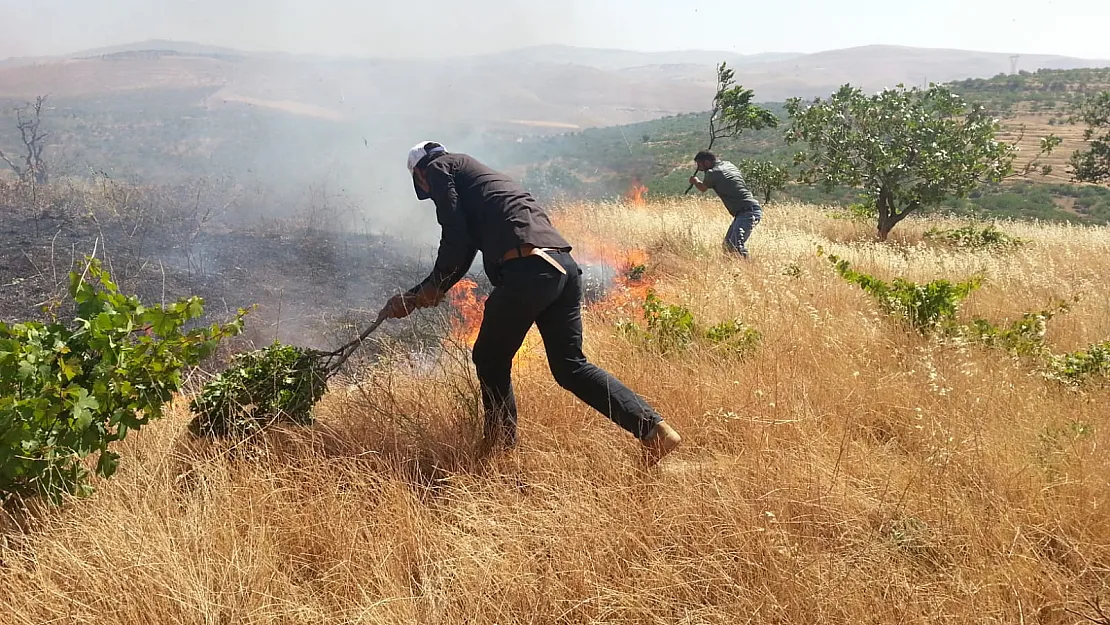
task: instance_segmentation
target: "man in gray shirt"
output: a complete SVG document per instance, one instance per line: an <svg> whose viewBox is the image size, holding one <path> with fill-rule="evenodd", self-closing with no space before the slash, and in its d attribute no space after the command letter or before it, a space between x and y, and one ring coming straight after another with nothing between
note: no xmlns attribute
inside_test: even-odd
<svg viewBox="0 0 1110 625"><path fill-rule="evenodd" d="M704 180L699 181L696 174L689 179L690 184L696 186L700 192L705 192L709 189L713 189L734 219L726 234L724 241L725 248L735 252L745 258L749 256L746 243L754 228L761 221L761 207L748 188L739 169L730 162L718 159L716 155L708 151L701 151L695 157L696 171L705 171Z"/></svg>

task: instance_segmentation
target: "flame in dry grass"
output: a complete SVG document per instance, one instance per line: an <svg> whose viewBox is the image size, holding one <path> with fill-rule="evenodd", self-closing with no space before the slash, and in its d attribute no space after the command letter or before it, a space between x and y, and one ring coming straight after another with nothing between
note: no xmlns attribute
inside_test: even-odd
<svg viewBox="0 0 1110 625"><path fill-rule="evenodd" d="M638 182L635 182L626 193L625 197L633 206L640 207L646 206L646 195L648 190L647 187Z"/></svg>
<svg viewBox="0 0 1110 625"><path fill-rule="evenodd" d="M484 299L476 296L477 283L469 279L462 279L448 292L448 300L459 314L459 318L451 319L450 338L455 344L462 344L471 349L477 340L482 320Z"/></svg>
<svg viewBox="0 0 1110 625"><path fill-rule="evenodd" d="M456 345L464 345L468 349L473 349L479 334L484 312L485 297L476 295L477 283L469 279L462 279L448 294L448 300L458 313L457 317L452 320L448 338L445 343ZM514 367L543 361L541 354L542 340L534 326L526 336L522 345L514 358Z"/></svg>
<svg viewBox="0 0 1110 625"><path fill-rule="evenodd" d="M638 307L645 299L654 282L646 273L649 254L641 248L624 249L610 244L597 244L578 254L584 263L606 265L613 273L612 284L608 285L603 298L590 305L592 309L602 311L619 311L631 307ZM477 294L477 283L469 279L462 279L448 292L448 301L458 314L452 319L448 336L444 344L463 346L472 350L478 337L483 317L485 297ZM542 338L533 325L514 359L514 365L543 361L542 354Z"/></svg>
<svg viewBox="0 0 1110 625"><path fill-rule="evenodd" d="M638 306L646 297L648 292L654 285L654 279L646 273L650 255L644 250L637 247L626 249L609 244L594 244L578 254L583 263L608 266L614 273L613 282L601 300L592 304L591 308L597 310L614 310L621 309L629 305Z"/></svg>

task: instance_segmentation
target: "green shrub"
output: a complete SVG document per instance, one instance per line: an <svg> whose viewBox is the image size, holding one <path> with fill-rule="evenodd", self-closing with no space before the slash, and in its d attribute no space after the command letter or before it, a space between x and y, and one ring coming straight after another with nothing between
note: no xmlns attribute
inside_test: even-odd
<svg viewBox="0 0 1110 625"><path fill-rule="evenodd" d="M276 342L271 347L235 355L228 369L206 384L199 395L192 400L190 407L195 416L189 427L194 435L215 436L246 436L278 421L287 421L300 425L309 425L313 422L312 408L326 390L327 371L323 361L313 352Z"/></svg>
<svg viewBox="0 0 1110 625"><path fill-rule="evenodd" d="M620 325L621 330L628 336L637 338L663 353L683 351L692 345L696 332L693 314L687 308L677 305L664 303L653 291L649 291L642 306L643 316L646 326L646 330L631 322L625 322Z"/></svg>
<svg viewBox="0 0 1110 625"><path fill-rule="evenodd" d="M1066 354L1052 356L1049 363L1049 377L1070 384L1077 384L1091 377L1110 378L1110 341L1105 341L1090 346L1086 349Z"/></svg>
<svg viewBox="0 0 1110 625"><path fill-rule="evenodd" d="M871 222L877 219L878 212L873 202L865 201L853 202L842 208L836 209L830 213L830 217L834 219L839 219L864 222Z"/></svg>
<svg viewBox="0 0 1110 625"><path fill-rule="evenodd" d="M715 349L737 355L743 355L754 351L758 346L762 338L759 331L737 320L730 320L718 324L705 331L704 336Z"/></svg>
<svg viewBox="0 0 1110 625"><path fill-rule="evenodd" d="M109 446L163 415L163 406L182 385L182 370L197 365L214 351L221 339L241 331L243 310L232 323L185 331L185 325L203 315L203 300L194 297L166 306L144 306L137 297L122 294L98 261L90 260L85 274L70 273L69 293L76 304L76 318L70 322L0 324L0 497L38 493L57 503L66 494L84 495L92 492L84 459L96 453L95 472L109 478L117 469L119 457Z"/></svg>
<svg viewBox="0 0 1110 625"><path fill-rule="evenodd" d="M646 327L627 321L618 324L618 328L626 337L664 354L683 352L699 342L706 342L712 349L734 355L744 355L757 347L762 337L758 331L737 320L729 320L704 329L697 324L691 311L683 306L664 303L653 291L649 291L642 306L644 320Z"/></svg>
<svg viewBox="0 0 1110 625"><path fill-rule="evenodd" d="M906 319L911 326L923 334L939 333L948 337L960 337L994 348L1002 349L1016 356L1033 358L1048 378L1075 385L1092 378L1110 378L1110 341L1094 344L1083 350L1067 354L1052 355L1045 343L1047 322L1057 315L1070 310L1070 302L1062 301L1047 309L1023 314L1019 319L1000 327L980 317L967 324L960 324L955 319L960 303L982 283L978 277L954 284L943 279L920 285L897 278L888 283L866 274L852 270L847 262L834 256L828 256L841 276L874 296L886 312ZM1071 301L1079 301L1078 295Z"/></svg>
<svg viewBox="0 0 1110 625"><path fill-rule="evenodd" d="M1045 341L1047 322L1059 314L1070 310L1070 304L1065 301L1058 301L1054 306L1040 311L1024 313L1018 320L1012 322L1004 327L1000 327L984 319L975 319L968 325L953 326L950 330L951 334L961 336L990 347L1004 350L1016 356L1041 358L1049 356ZM1079 301L1078 296L1072 301Z"/></svg>
<svg viewBox="0 0 1110 625"><path fill-rule="evenodd" d="M1028 241L1015 237L999 230L992 224L981 228L971 225L955 229L943 229L933 228L925 233L925 239L934 241L957 248L983 250L996 250L1020 247L1028 243Z"/></svg>
<svg viewBox="0 0 1110 625"><path fill-rule="evenodd" d="M853 270L848 262L830 254L829 259L841 277L872 295L886 313L905 319L914 329L923 334L929 334L954 320L960 304L972 292L981 286L981 278L975 277L956 283L941 279L924 284L919 284L899 278L886 282L870 275Z"/></svg>

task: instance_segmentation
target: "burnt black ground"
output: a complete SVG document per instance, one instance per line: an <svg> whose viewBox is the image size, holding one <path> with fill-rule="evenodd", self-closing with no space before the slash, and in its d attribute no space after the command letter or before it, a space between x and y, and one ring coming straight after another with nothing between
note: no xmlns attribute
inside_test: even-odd
<svg viewBox="0 0 1110 625"><path fill-rule="evenodd" d="M95 251L124 292L137 295L146 303L157 303L195 295L205 298L206 322L228 320L238 308L257 307L248 318L248 327L259 340L277 340L322 349L338 338L337 319L371 317L389 295L418 281L428 269L418 255L394 239L379 236L312 231L278 233L242 231L202 232L193 237L169 230L150 230L140 241L124 228L100 225L84 217L30 214L7 210L0 220L0 321L13 322L47 317L41 307L66 292L69 269L82 267L84 256ZM57 313L65 318L65 305Z"/></svg>
<svg viewBox="0 0 1110 625"><path fill-rule="evenodd" d="M401 240L386 236L269 225L263 228L228 221L197 224L173 217L138 224L106 215L87 214L63 205L34 212L9 203L0 207L0 321L45 320L44 304L62 302L53 312L64 320L70 312L65 304L69 270L82 268L85 256L95 251L124 293L138 295L145 303L153 304L195 295L205 299L205 323L228 321L239 308L253 308L247 318L246 331L227 348L236 351L276 341L319 349L331 349L347 341L372 319L389 296L416 283L426 275L434 259L434 249L418 250ZM451 314L447 306L435 311L384 325L376 335L389 336L413 345L438 344L445 326L431 319ZM616 271L609 267L584 265L587 302L605 297ZM477 294L482 297L491 288L478 259L468 277L478 283Z"/></svg>

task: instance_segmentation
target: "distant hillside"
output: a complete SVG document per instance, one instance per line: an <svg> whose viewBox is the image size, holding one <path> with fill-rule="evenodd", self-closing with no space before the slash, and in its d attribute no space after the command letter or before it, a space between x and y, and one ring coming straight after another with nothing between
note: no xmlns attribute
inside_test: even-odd
<svg viewBox="0 0 1110 625"><path fill-rule="evenodd" d="M716 63L727 60L737 69L737 82L755 90L760 101L826 95L846 81L870 90L885 86L992 76L1009 69L1009 55L966 51L872 46L810 54L738 55L724 52L692 51L649 53L554 46L543 46L488 55L415 60L377 59L342 59L238 51L192 43L154 40L79 52L64 58L0 66L0 98L28 98L45 92L60 97L82 97L143 90L219 87L227 98L282 102L325 108L347 120L382 114L420 114L486 123L521 122L521 131L570 125L584 128L636 122L705 109L713 94ZM1095 61L1058 56L1022 55L1023 67L1069 68L1110 65L1110 61ZM161 49L175 54L157 54Z"/></svg>
<svg viewBox="0 0 1110 625"><path fill-rule="evenodd" d="M322 180L339 189L357 188L384 204L411 195L394 156L422 138L437 138L460 150L473 152L544 185L612 196L639 178L657 192L684 188L691 155L704 143L704 116L715 90L714 64L723 59L734 65L739 83L755 90L757 101L774 102L793 96L825 96L846 81L869 90L897 83L991 77L1009 69L1009 55L961 51L875 46L819 53L745 56L699 51L652 53L545 46L488 55L431 59L362 59L245 52L184 42L148 41L81 52L67 57L0 65L0 147L18 146L12 109L39 94L49 94L50 159L61 173L106 171L140 180L168 181L211 175L296 187ZM779 133L767 131L719 147L731 156L788 157ZM1108 62L1024 54L1019 64L1074 68Z"/></svg>
<svg viewBox="0 0 1110 625"><path fill-rule="evenodd" d="M1054 172L1046 179L1051 182L1068 183L1067 163L1074 151L1083 148L1083 127L1066 123L1073 105L1087 96L1110 88L1110 68L1085 68L1068 70L1041 70L1010 75L998 75L988 79L971 79L957 82L952 85L954 90L970 100L982 103L991 111L1003 118L1004 139L1017 142L1025 153L1038 152L1040 138L1054 133L1065 141L1045 162L1053 167Z"/></svg>
<svg viewBox="0 0 1110 625"><path fill-rule="evenodd" d="M964 97L981 103L997 114L1011 117L1025 113L1052 113L1057 118L1066 116L1066 109L1073 104L1091 94L1110 89L1110 67L1063 70L1040 69L1034 72L1022 71L1016 74L1001 74L988 78L975 78L954 82L950 87Z"/></svg>
<svg viewBox="0 0 1110 625"><path fill-rule="evenodd" d="M955 82L950 86L970 101L981 103L1003 118L1002 140L1019 142L1019 165L1039 151L1040 138L1051 133L1064 138L1063 145L1045 161L1054 168L1048 177L1036 176L1026 183L988 186L974 193L969 200L950 202L948 208L962 212L1090 223L1110 223L1110 189L1071 184L1067 163L1072 153L1083 145L1082 128L1066 123L1070 106L1084 96L1110 87L1110 68L1096 69L1046 70ZM636 183L646 184L650 195L679 194L686 188L693 154L706 145L707 113L673 116L636 124L527 139L498 154L499 165L519 175L535 193L551 197L563 196L592 198L619 196ZM753 158L788 164L794 149L786 145L780 129L745 133L738 139L718 142L714 150L731 161ZM815 188L798 186L787 190L787 195L806 202L840 204L858 201L858 194L843 189L828 193ZM766 104L784 119L781 104Z"/></svg>
<svg viewBox="0 0 1110 625"><path fill-rule="evenodd" d="M165 51L174 52L185 55L211 55L242 56L243 52L230 48L202 44L196 43L156 39L80 51L66 55L66 58L89 58L133 52L146 51Z"/></svg>
<svg viewBox="0 0 1110 625"><path fill-rule="evenodd" d="M475 60L521 63L543 63L580 65L610 71L614 71L645 66L666 65L692 66L702 68L715 65L723 61L735 66L782 61L805 56L801 53L766 53L746 55L727 52L697 50L662 52L642 52L612 49L589 48L559 45L545 45L471 57Z"/></svg>
<svg viewBox="0 0 1110 625"><path fill-rule="evenodd" d="M505 146L493 144L481 147L495 165L524 179L530 188L545 196L562 195L589 198L597 198L623 194L635 181L647 184L652 193L674 191L692 172L691 158L696 151L705 147L708 113L690 113L617 127L595 128L555 136L533 137ZM714 149L732 159L753 158L785 160L792 152L783 142L781 130L770 129L745 133L740 139L718 141ZM782 105L771 104L771 109L783 115Z"/></svg>

